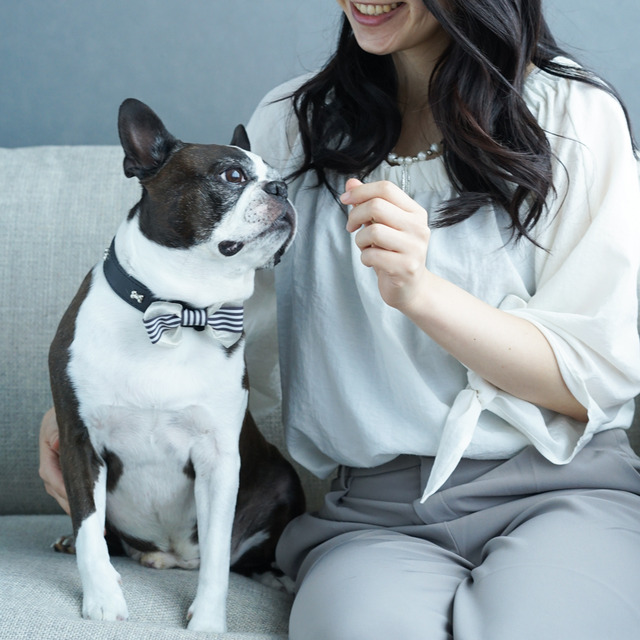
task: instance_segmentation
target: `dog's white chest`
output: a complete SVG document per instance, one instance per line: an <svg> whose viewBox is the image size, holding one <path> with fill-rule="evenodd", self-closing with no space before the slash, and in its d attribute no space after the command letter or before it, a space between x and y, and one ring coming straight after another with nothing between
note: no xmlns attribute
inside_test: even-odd
<svg viewBox="0 0 640 640"><path fill-rule="evenodd" d="M181 343L173 348L151 344L142 321L142 314L115 298L98 266L94 270L91 291L79 309L69 365L69 373L74 382L82 413L90 412L97 407L121 407L162 411L181 411L184 407L195 406L210 410L210 419L226 422L230 412L236 417L239 405L246 401L246 391L243 387L244 363L242 346L228 351L209 336L190 328L183 330Z"/></svg>

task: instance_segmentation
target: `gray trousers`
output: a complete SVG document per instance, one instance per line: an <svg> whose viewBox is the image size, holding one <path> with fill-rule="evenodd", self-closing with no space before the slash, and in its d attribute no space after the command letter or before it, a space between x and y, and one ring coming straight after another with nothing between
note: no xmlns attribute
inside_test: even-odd
<svg viewBox="0 0 640 640"><path fill-rule="evenodd" d="M554 466L529 447L507 461L463 461L445 486L424 504L419 502L433 459L405 455L374 469L341 468L321 511L295 519L282 535L277 552L279 565L296 581L297 590L290 621L291 640L571 640L640 640L640 461L630 448L624 430L601 433L568 465Z"/></svg>

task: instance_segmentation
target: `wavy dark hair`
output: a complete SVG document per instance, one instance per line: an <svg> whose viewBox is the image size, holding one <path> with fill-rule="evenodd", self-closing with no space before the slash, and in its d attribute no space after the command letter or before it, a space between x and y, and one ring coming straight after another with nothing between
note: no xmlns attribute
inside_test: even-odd
<svg viewBox="0 0 640 640"><path fill-rule="evenodd" d="M524 102L522 92L530 62L552 74L585 82L602 88L620 99L612 87L588 71L554 62L554 58L568 55L557 44L542 14L541 0L422 0L450 37L450 44L438 61L429 83L429 101L434 119L443 136L445 167L458 196L440 206L434 226L449 226L469 218L483 205L496 204L507 212L514 238L531 238L530 232L543 214L548 193L552 191L552 154L548 138ZM303 85L291 96L300 129L304 154L302 165L289 177L294 178L310 170L315 171L319 182L336 194L330 178L331 174L366 176L385 159L398 140L401 128L401 116L397 102L398 79L391 55L380 56L367 53L357 44L348 20L344 15L336 51L322 70Z"/></svg>

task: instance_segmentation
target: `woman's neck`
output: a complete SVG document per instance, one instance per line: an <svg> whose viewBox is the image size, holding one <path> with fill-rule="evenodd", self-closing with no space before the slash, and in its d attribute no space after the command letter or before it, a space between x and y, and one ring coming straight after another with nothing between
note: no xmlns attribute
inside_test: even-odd
<svg viewBox="0 0 640 640"><path fill-rule="evenodd" d="M401 155L415 155L420 151L428 149L430 145L441 141L441 135L434 121L429 104L429 84L436 65L449 43L448 37L443 33L443 37L435 42L429 42L429 46L394 53L393 58L398 78L398 104L402 117L402 127L399 139L394 150Z"/></svg>
<svg viewBox="0 0 640 640"><path fill-rule="evenodd" d="M402 118L402 125L399 138L393 150L400 155L409 156L414 156L427 149L434 143L440 142L442 137L434 121L429 103L428 80L424 81L424 75L419 83L415 81L403 84L399 88L398 105Z"/></svg>

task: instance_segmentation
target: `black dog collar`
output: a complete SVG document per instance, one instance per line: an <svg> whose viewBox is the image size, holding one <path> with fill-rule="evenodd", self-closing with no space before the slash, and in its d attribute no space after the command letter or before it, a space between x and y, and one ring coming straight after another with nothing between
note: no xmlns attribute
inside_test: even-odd
<svg viewBox="0 0 640 640"><path fill-rule="evenodd" d="M123 300L135 308L144 313L153 302L160 301L146 286L126 272L118 260L115 249L115 237L110 246L105 252L103 267L105 278L115 293Z"/></svg>

